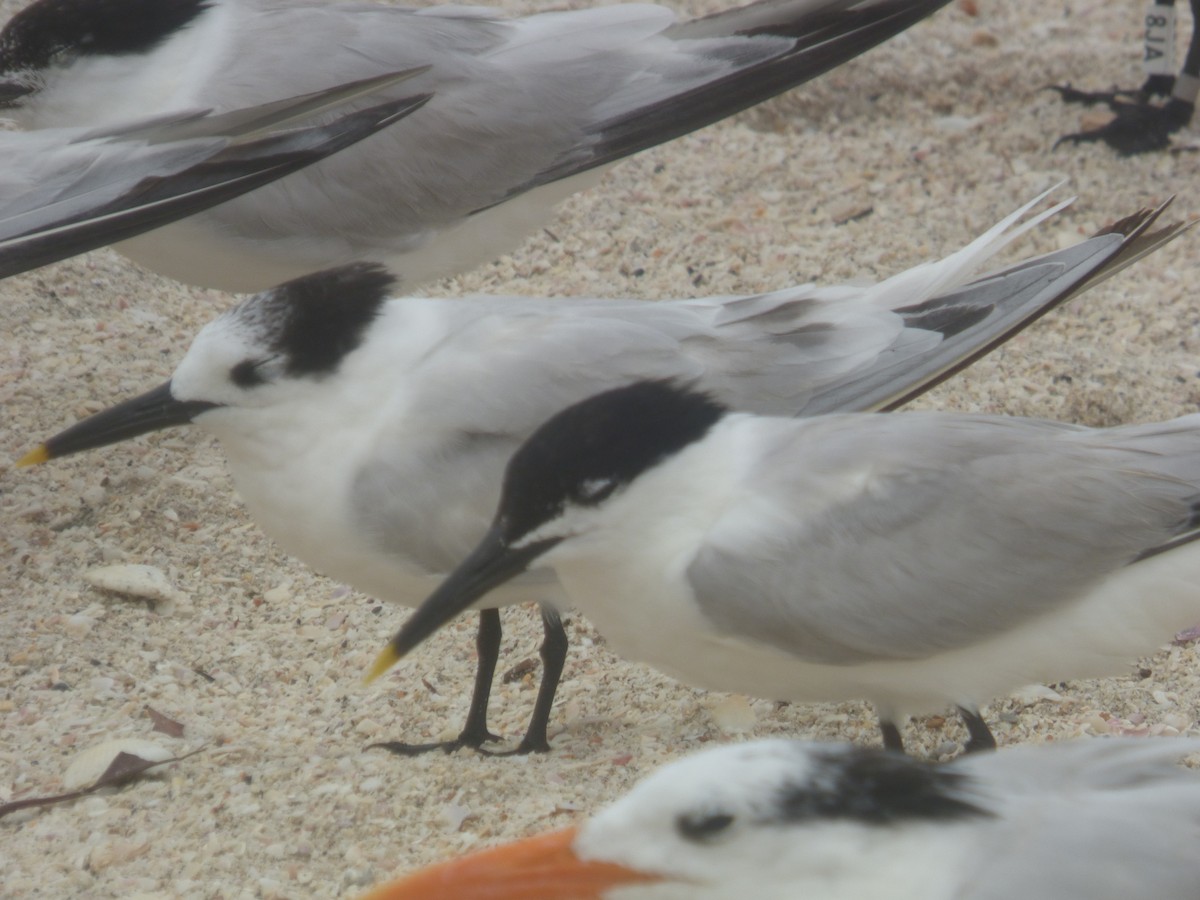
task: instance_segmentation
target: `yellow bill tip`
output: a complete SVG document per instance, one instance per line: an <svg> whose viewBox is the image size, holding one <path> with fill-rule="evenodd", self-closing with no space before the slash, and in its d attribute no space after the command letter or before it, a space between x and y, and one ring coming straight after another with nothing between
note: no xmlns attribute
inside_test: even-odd
<svg viewBox="0 0 1200 900"><path fill-rule="evenodd" d="M50 456L48 448L46 444L40 444L20 458L15 464L15 467L19 468L31 466L43 463L49 460Z"/></svg>
<svg viewBox="0 0 1200 900"><path fill-rule="evenodd" d="M364 684L370 684L391 668L400 658L390 643L378 656L367 674L364 678Z"/></svg>

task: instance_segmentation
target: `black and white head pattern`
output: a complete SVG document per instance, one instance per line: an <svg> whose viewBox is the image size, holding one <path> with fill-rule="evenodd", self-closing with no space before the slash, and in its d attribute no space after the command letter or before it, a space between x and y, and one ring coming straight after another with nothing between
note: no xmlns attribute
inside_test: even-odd
<svg viewBox="0 0 1200 900"><path fill-rule="evenodd" d="M389 297L395 278L383 267L373 263L355 263L302 277L251 298L229 313L232 326L251 333L253 353L231 367L230 378L238 387L251 388L268 380L264 371L277 371L287 377L322 377L336 372L344 359L363 343L367 331Z"/></svg>
<svg viewBox="0 0 1200 900"><path fill-rule="evenodd" d="M192 22L211 5L210 0L38 0L14 16L0 32L0 74L39 72L53 65L68 65L76 58L92 55L125 55L149 52Z"/></svg>
<svg viewBox="0 0 1200 900"><path fill-rule="evenodd" d="M560 516L569 507L595 507L643 473L704 436L728 410L708 395L670 381L643 381L594 396L561 411L541 426L516 453L508 465L498 523L505 538L512 542Z"/></svg>

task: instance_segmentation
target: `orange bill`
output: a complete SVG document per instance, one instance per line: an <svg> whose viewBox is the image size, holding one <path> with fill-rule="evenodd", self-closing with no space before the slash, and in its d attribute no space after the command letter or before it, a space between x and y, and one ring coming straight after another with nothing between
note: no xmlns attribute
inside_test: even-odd
<svg viewBox="0 0 1200 900"><path fill-rule="evenodd" d="M579 860L572 848L577 829L570 828L495 847L422 869L408 876L375 888L360 900L602 900L611 889L632 884L659 881L661 877L636 871L616 864Z"/></svg>

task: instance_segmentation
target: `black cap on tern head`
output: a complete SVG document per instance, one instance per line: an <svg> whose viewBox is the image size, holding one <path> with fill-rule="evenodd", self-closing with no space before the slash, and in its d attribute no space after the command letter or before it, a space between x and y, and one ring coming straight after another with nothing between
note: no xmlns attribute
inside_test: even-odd
<svg viewBox="0 0 1200 900"><path fill-rule="evenodd" d="M211 0L38 0L12 17L0 33L0 73L41 70L59 59L66 61L81 55L119 55L148 52L190 23L211 4Z"/></svg>
<svg viewBox="0 0 1200 900"><path fill-rule="evenodd" d="M558 413L537 429L509 461L497 524L508 539L516 538L559 515L567 505L594 506L652 467L702 437L728 410L710 396L673 381L642 381L593 396Z"/></svg>
<svg viewBox="0 0 1200 900"><path fill-rule="evenodd" d="M414 613L378 657L366 679L373 680L480 597L514 577L567 537L561 534L525 539L536 528L557 518L569 505L595 506L654 465L701 438L728 411L711 397L670 381L644 381L594 396L558 413L537 429L510 461L497 517L479 545Z"/></svg>
<svg viewBox="0 0 1200 900"><path fill-rule="evenodd" d="M877 748L838 747L826 750L818 748L808 751L807 760L811 769L804 779L783 786L778 795L777 815L781 822L802 823L812 820L850 820L872 825L885 825L903 821L946 821L991 815L970 797L970 777L949 767L929 763Z"/></svg>
<svg viewBox="0 0 1200 900"><path fill-rule="evenodd" d="M288 376L322 376L335 372L346 357L361 345L367 330L379 313L390 295L396 279L382 266L375 263L355 263L300 277L247 300L234 314L259 334L270 349L286 360L284 370ZM254 378L252 369L234 375L242 386L251 386Z"/></svg>

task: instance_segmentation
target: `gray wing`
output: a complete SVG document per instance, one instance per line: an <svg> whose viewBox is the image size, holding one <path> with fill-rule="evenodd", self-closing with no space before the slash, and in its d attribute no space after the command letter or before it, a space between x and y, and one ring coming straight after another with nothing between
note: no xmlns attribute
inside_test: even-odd
<svg viewBox="0 0 1200 900"><path fill-rule="evenodd" d="M453 261L402 258L447 228L513 197L552 184L558 185L535 201L541 211L579 187L558 183L729 115L797 85L853 57L944 5L947 0L793 0L764 4L680 25L668 9L641 4L622 4L508 20L489 18L454 7L418 11L350 5L262 4L237 10L237 42L218 75L180 101L218 109L274 99L283 90L315 89L314 78L350 79L428 63L432 68L413 88L436 94L423 113L364 148L320 167L319 183L280 185L213 212L211 222L231 236L275 242L280 264L308 271L362 258L390 261L400 273L418 279L461 270L504 251L544 214L531 209L485 244L468 241L453 248ZM310 244L304 260L290 254L290 237L320 229L321 244Z"/></svg>
<svg viewBox="0 0 1200 900"><path fill-rule="evenodd" d="M734 408L774 415L806 414L838 403L842 409L868 409L885 396L917 393L922 385L936 382L955 360L988 350L1127 253L1148 252L1135 237L1108 236L1084 242L1074 257L1070 249L961 287L979 265L1011 239L1055 210L1013 228L1039 197L942 262L921 265L874 286L797 287L764 295L659 302L573 299L569 302L513 297L471 297L442 302L440 314L450 318L449 338L422 362L407 391L419 384L421 393L410 398L412 420L430 424L420 449L408 435L404 454L393 453L386 437L356 486L364 518L384 516L369 526L378 543L410 554L430 571L447 571L469 552L493 515L505 463L535 428L556 412L595 393L637 380L671 378L695 383ZM370 502L391 483L413 486L386 504ZM423 512L432 507L442 511L435 524ZM1158 212L1137 217L1142 226L1151 223ZM1173 237L1178 225L1163 230Z"/></svg>
<svg viewBox="0 0 1200 900"><path fill-rule="evenodd" d="M401 80L395 75L218 116L185 113L122 126L112 131L83 133L70 129L0 135L6 166L0 177L0 277L6 277L133 236L223 202L293 172L353 144L415 111L429 98L420 94L341 115L328 124L278 130Z"/></svg>
<svg viewBox="0 0 1200 900"><path fill-rule="evenodd" d="M1103 739L1006 749L972 765L952 764L978 777L992 795L999 816L976 827L975 848L961 862L961 900L1055 900L1086 897L1102 900L1148 897L1164 900L1196 900L1200 888L1200 774L1177 764L1180 757L1200 750L1195 740Z"/></svg>
<svg viewBox="0 0 1200 900"><path fill-rule="evenodd" d="M1077 245L983 276L974 281L932 297L892 308L905 324L893 346L879 353L873 361L817 392L800 412L805 415L844 411L893 410L923 394L1013 337L1049 312L1164 245L1194 225L1195 221L1173 223L1151 230L1171 200L1156 208L1140 210ZM917 339L922 335L937 335L935 343ZM989 237L984 234L972 247Z"/></svg>
<svg viewBox="0 0 1200 900"><path fill-rule="evenodd" d="M681 351L677 332L697 327L697 314L665 304L588 301L541 301L518 298L463 298L439 302L439 313L450 317L445 343L423 360L403 388L407 411L395 434L383 434L354 486L355 500L369 534L379 545L414 560L429 571L450 571L470 552L493 518L507 461L535 428L556 412L595 393L645 377L702 377L703 366ZM421 435L414 435L407 422L421 422ZM648 319L628 314L632 309L654 314ZM392 493L394 485L404 485L403 493ZM402 441L404 453L392 450Z"/></svg>
<svg viewBox="0 0 1200 900"><path fill-rule="evenodd" d="M1195 528L1200 481L1200 416L1161 424L1094 431L1027 419L911 413L884 416L835 416L798 423L780 422L735 505L714 523L686 573L702 610L723 631L752 638L812 661L833 665L925 657L993 637L1078 597L1100 579L1155 547Z"/></svg>
<svg viewBox="0 0 1200 900"><path fill-rule="evenodd" d="M436 185L420 184L420 167L412 167L420 190L449 188L456 215L487 207L516 193L596 167L702 127L798 85L858 55L938 10L948 0L788 0L754 4L681 24L667 8L633 3L501 20L459 5L415 10L364 5L266 4L248 23L241 50L254 50L239 67L237 90L266 94L278 88L280 73L303 79L311 50L340 78L363 77L372 65L393 69L429 64L433 68L420 87L439 96L394 145L420 157L421 167L440 161L449 174L488 169L492 182L474 181L461 197L451 177ZM259 40L268 29L293 37L290 46ZM214 82L205 104L236 88ZM481 155L481 146L497 151Z"/></svg>
<svg viewBox="0 0 1200 900"><path fill-rule="evenodd" d="M891 407L928 389L1012 336L1063 301L1177 236L1188 225L1174 224L1149 232L1164 207L1138 212L1108 231L1072 247L969 281L975 272L1002 247L1061 208L1062 204L1021 222L1043 193L962 248L939 261L922 264L875 285L817 287L809 284L760 295L657 302L573 299L569 302L507 298L472 298L447 355L426 360L426 366L455 367L465 359L487 359L504 397L502 423L484 406L473 404L464 422L489 422L523 436L555 411L598 391L640 379L671 378L692 381L735 409L774 415L801 415ZM456 386L471 373L447 370L427 381ZM433 399L430 412L454 402L449 396Z"/></svg>
<svg viewBox="0 0 1200 900"><path fill-rule="evenodd" d="M948 0L833 0L779 0L752 4L671 26L661 34L675 44L673 58L653 68L656 83L651 87L639 73L637 91L631 91L629 78L586 122L586 143L570 148L532 179L509 192L513 194L587 171L695 130L750 107L808 81L874 47L938 10Z"/></svg>

